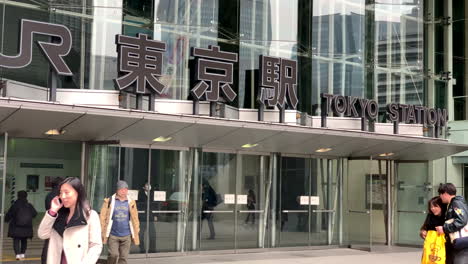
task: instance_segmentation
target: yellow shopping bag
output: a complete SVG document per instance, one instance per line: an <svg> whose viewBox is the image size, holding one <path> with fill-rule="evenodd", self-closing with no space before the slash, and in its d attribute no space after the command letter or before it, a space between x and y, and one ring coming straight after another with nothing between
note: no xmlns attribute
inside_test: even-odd
<svg viewBox="0 0 468 264"><path fill-rule="evenodd" d="M439 234L435 231L431 230L427 232L427 235L424 242L424 247L421 262L421 264L445 264L446 257L445 244L446 240L444 234Z"/></svg>

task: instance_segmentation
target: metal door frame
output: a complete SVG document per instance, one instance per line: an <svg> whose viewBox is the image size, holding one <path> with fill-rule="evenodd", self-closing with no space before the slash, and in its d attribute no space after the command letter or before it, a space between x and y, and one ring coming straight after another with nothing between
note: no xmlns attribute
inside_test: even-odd
<svg viewBox="0 0 468 264"><path fill-rule="evenodd" d="M7 162L8 144L7 146L8 140L8 133L6 132L2 135L4 135L4 143L3 164L0 164L0 166L3 166L3 170L1 178L2 180L0 184L2 184L2 196L0 212L0 258L3 258L3 242L4 238L3 238L5 223L4 219L5 217L5 194L6 180Z"/></svg>

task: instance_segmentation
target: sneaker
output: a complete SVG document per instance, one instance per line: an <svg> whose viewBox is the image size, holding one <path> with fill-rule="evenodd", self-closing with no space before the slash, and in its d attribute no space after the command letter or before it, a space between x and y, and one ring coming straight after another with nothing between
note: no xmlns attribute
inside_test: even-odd
<svg viewBox="0 0 468 264"><path fill-rule="evenodd" d="M16 260L20 260L21 258L21 254L17 254L16 256Z"/></svg>
<svg viewBox="0 0 468 264"><path fill-rule="evenodd" d="M21 254L21 259L25 259L25 254Z"/></svg>

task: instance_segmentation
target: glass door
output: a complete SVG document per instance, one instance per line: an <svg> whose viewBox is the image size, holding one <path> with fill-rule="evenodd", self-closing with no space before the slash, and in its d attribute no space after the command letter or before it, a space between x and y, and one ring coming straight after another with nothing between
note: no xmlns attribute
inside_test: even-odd
<svg viewBox="0 0 468 264"><path fill-rule="evenodd" d="M429 178L428 162L406 162L399 161L395 162L396 170L396 181L397 203L396 216L395 214L396 226L395 243L403 245L421 245L421 240L418 233L414 230L419 230L426 217L427 203L430 198L432 198L432 184Z"/></svg>
<svg viewBox="0 0 468 264"><path fill-rule="evenodd" d="M309 199L311 191L310 184L310 172L311 166L310 159L291 157L281 157L280 179L279 190L280 197L278 206L280 214L277 226L279 230L279 247L302 246L309 246Z"/></svg>
<svg viewBox="0 0 468 264"><path fill-rule="evenodd" d="M146 215L147 219L148 237L145 241L145 245L148 245L148 253L173 252L178 252L182 251L184 244L184 230L185 215L187 211L188 195L185 182L186 170L185 170L189 153L186 151L162 150L152 149L150 159L150 180L144 185L140 191L142 200L146 202L146 209L149 213Z"/></svg>
<svg viewBox="0 0 468 264"><path fill-rule="evenodd" d="M200 179L199 186L200 199L199 232L200 250L235 250L235 220L236 198L236 172L238 155L229 153L219 153L203 152L201 164L199 168Z"/></svg>
<svg viewBox="0 0 468 264"><path fill-rule="evenodd" d="M265 198L269 196L268 181L269 157L257 155L242 155L238 154L238 164L236 196L236 202L237 206L236 217L237 221L235 235L236 233L236 249L242 249L263 248L267 239L266 234L267 219L265 218L268 210L267 203Z"/></svg>
<svg viewBox="0 0 468 264"><path fill-rule="evenodd" d="M116 191L116 184L118 180L125 180L129 186L129 198L136 200L140 224L140 246L132 245L130 253L135 255L142 254L168 252L180 252L184 249L185 226L185 217L187 210L187 200L186 180L189 164L187 151L124 147L117 145L89 145L88 152L88 186L90 201L93 209L99 211L104 198L112 196ZM103 250L102 254L107 256L107 250Z"/></svg>
<svg viewBox="0 0 468 264"><path fill-rule="evenodd" d="M372 204L374 190L373 186L372 161L368 159L364 159L362 160L348 160L348 173L346 178L347 182L347 206L346 211L347 213L345 221L349 246L352 248L370 251L372 246L372 242L371 238L372 234Z"/></svg>
<svg viewBox="0 0 468 264"><path fill-rule="evenodd" d="M7 154L6 147L8 138L8 134L6 133L0 136L0 257L3 262L3 242L6 237L3 232L6 232L5 223L4 219L7 208L5 208L5 199L6 169L5 171L6 166Z"/></svg>
<svg viewBox="0 0 468 264"><path fill-rule="evenodd" d="M311 159L311 195L309 199L310 211L310 245L314 246L338 244L340 235L339 230L339 207L341 202L340 199L340 178L342 171L342 161L338 159Z"/></svg>

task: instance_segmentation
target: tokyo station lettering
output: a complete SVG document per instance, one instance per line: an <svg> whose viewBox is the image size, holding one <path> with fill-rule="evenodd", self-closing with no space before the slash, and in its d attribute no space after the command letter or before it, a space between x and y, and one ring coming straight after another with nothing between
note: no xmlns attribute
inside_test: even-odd
<svg viewBox="0 0 468 264"><path fill-rule="evenodd" d="M238 61L238 55L234 53L220 51L220 47L209 45L209 49L193 48L192 55L196 58L195 77L198 82L191 91L192 96L198 101L205 95L206 101L215 102L220 101L220 89L223 93L223 98L230 102L231 102L235 99L237 95L232 88L234 63Z"/></svg>
<svg viewBox="0 0 468 264"><path fill-rule="evenodd" d="M321 94L322 102L322 124L330 112L332 112L337 116L360 118L366 119L370 121L374 121L378 118L379 110L378 104L375 100L371 100L349 96L335 95L323 93ZM413 105L390 103L386 107L385 119L394 123L396 127L398 123L415 124L421 124L427 127L443 128L447 126L448 116L446 109L438 109L430 108L418 105Z"/></svg>
<svg viewBox="0 0 468 264"><path fill-rule="evenodd" d="M132 84L136 83L134 92L138 94L161 94L165 87L158 79L162 75L163 57L163 53L162 52L166 50L166 43L149 39L147 34L137 34L137 37L132 37L121 35L116 35L116 41L118 56L118 68L120 73L124 74L115 80L114 79L117 90L130 89Z"/></svg>
<svg viewBox="0 0 468 264"><path fill-rule="evenodd" d="M260 87L258 96L258 100L260 104L270 107L278 106L281 110L285 108L285 103L287 102L291 109L296 109L298 103L297 92L297 61L281 58L260 55Z"/></svg>
<svg viewBox="0 0 468 264"><path fill-rule="evenodd" d="M117 47L118 59L117 69L119 74L118 78L114 79L115 87L119 92L123 90L137 94L137 102L142 101L141 96L146 95L150 96L149 110L154 110L154 100L156 94L161 95L167 87L159 80L163 71L163 54L166 50L166 43L150 39L148 35L139 33L134 37L117 34L115 43ZM192 54L195 58L195 84L190 92L194 101L194 114L198 114L198 101L205 100L210 102L210 116L214 113L217 101L231 102L238 96L232 86L234 81L234 63L238 63L238 54L219 50L219 46L208 45L208 49L198 48L192 48ZM72 36L70 30L64 25L21 19L18 55L12 56L0 54L0 67L15 69L28 66L32 62L33 42L34 35L50 36L50 41L36 41L57 75L73 76L63 57L69 54L72 44ZM278 107L280 111L280 122L284 122L286 103L290 109L296 109L299 101L297 95L297 82L298 78L297 61L289 59L260 55L259 59L260 77L258 83L259 121L263 120L264 107ZM362 130L366 130L364 125L366 120L374 122L378 119L379 107L377 101L361 98L323 93L321 97L322 127L326 127L326 119L331 111L338 116L361 118L362 122ZM448 117L446 109L440 109L428 108L423 106L391 103L387 105L385 119L394 123L394 133L398 134L398 123L419 124L438 129L447 126ZM51 93L55 93L56 87L51 86Z"/></svg>

